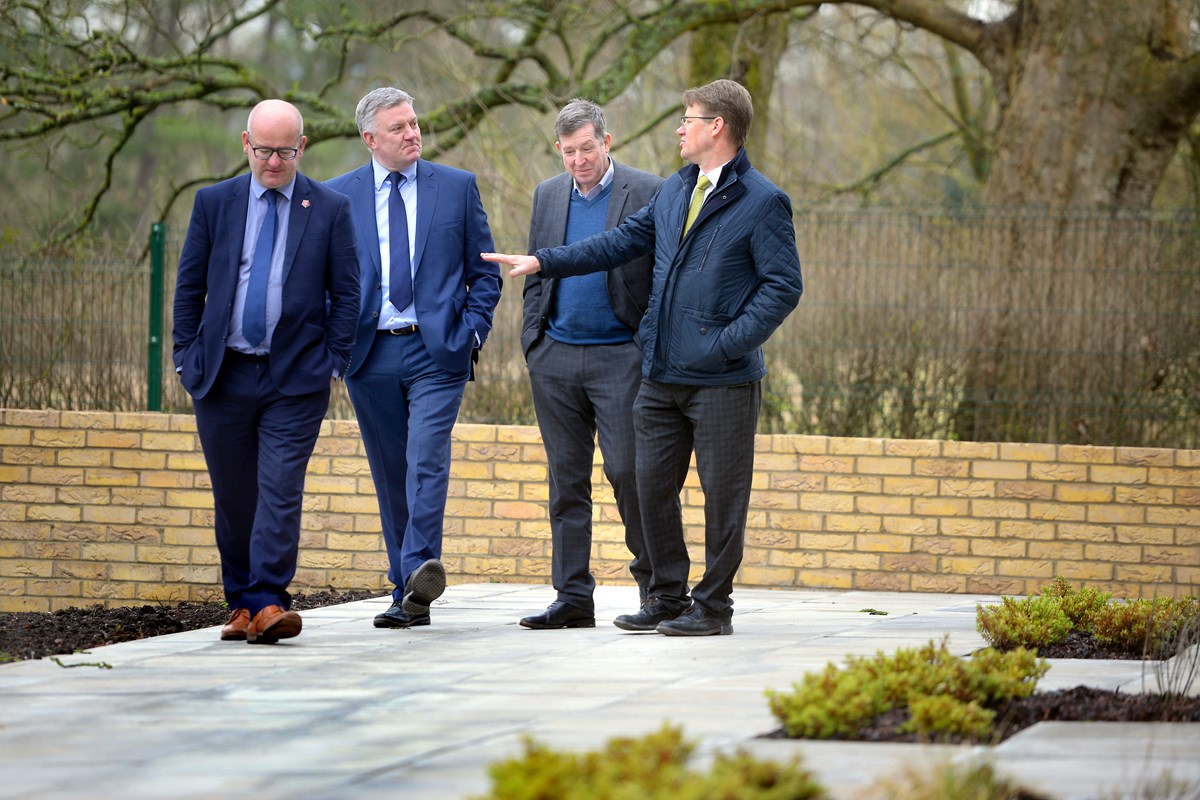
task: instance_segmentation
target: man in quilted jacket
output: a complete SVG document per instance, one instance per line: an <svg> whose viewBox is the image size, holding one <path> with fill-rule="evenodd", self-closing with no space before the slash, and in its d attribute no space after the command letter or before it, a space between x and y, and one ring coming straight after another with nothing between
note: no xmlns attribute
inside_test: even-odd
<svg viewBox="0 0 1200 800"><path fill-rule="evenodd" d="M563 247L540 249L530 256L486 253L483 258L509 265L513 277L539 272L551 279L606 270L650 252L655 261L650 303L637 334L643 352L642 381L634 406L637 482L651 574L647 598L639 611L613 620L622 629L684 636L731 635L732 583L741 562L753 470L755 433L761 401L761 380L766 372L761 346L797 305L803 290L790 198L751 165L744 148L753 115L750 93L734 81L721 80L683 92L684 113L679 125L680 155L689 164L665 181L646 207L615 228ZM679 499L693 453L705 499L705 570L702 578L689 588L690 560L685 542Z"/></svg>

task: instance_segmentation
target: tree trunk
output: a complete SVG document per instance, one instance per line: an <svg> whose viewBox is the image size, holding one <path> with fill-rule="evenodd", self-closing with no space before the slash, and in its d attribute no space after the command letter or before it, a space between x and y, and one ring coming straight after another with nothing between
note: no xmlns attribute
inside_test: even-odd
<svg viewBox="0 0 1200 800"><path fill-rule="evenodd" d="M720 78L728 78L745 86L752 96L754 107L754 119L746 146L752 162L757 164L756 156L761 153L769 121L770 101L778 65L788 42L788 21L785 14L761 14L744 23L707 26L693 33L690 48L689 86L699 86Z"/></svg>
<svg viewBox="0 0 1200 800"><path fill-rule="evenodd" d="M1001 108L992 163L983 198L986 204L1063 206L1149 207L1167 166L1200 103L1181 66L1187 44L1188 0L1141 0L1132 3L1107 0L1022 0L1015 12L1000 25L1007 29L1009 48L990 64Z"/></svg>
<svg viewBox="0 0 1200 800"><path fill-rule="evenodd" d="M1197 91L1185 61L1187 0L1145 0L1137 3L1106 0L1022 0L1014 13L990 32L998 48L974 51L991 70L1001 111L989 174L982 193L985 206L1045 207L1045 215L1016 214L998 230L990 251L1001 267L986 297L996 312L982 325L966 359L964 391L955 419L959 439L992 441L1004 437L1005 419L984 409L1005 407L999 400L1042 393L1070 396L1079 391L1068 370L1056 369L1050 356L1064 336L1062 318L1049 317L1034 329L1014 311L1031 302L1056 307L1057 273L1108 264L1116 269L1106 284L1118 280L1123 263L1121 232L1098 228L1092 236L1072 237L1068 208L1085 206L1132 211L1151 207L1158 184L1197 110ZM1086 417L1028 433L1030 440L1090 442Z"/></svg>

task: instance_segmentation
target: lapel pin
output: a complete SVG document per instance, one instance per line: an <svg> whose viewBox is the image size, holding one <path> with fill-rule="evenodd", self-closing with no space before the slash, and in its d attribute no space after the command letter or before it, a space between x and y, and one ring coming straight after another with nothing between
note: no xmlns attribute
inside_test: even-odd
<svg viewBox="0 0 1200 800"><path fill-rule="evenodd" d="M310 201L306 199L304 199L301 203L302 208L303 208L307 209L310 205Z"/></svg>

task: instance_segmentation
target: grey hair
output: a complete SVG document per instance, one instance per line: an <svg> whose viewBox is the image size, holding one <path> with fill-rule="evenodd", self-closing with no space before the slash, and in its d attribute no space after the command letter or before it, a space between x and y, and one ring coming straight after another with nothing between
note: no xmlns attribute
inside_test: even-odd
<svg viewBox="0 0 1200 800"><path fill-rule="evenodd" d="M592 125L597 140L603 140L607 132L606 121L603 110L596 104L590 101L574 97L559 113L555 122L555 136L558 141L574 133L587 125Z"/></svg>
<svg viewBox="0 0 1200 800"><path fill-rule="evenodd" d="M415 107L413 96L399 89L392 87L382 87L371 91L360 100L356 108L356 122L360 135L373 129L376 115L379 111L389 109L406 103Z"/></svg>

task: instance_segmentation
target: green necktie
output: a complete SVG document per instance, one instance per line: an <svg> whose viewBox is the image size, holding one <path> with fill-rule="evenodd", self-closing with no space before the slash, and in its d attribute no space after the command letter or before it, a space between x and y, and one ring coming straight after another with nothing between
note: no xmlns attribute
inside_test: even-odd
<svg viewBox="0 0 1200 800"><path fill-rule="evenodd" d="M707 188L712 184L706 175L700 174L696 184L683 231L684 238L697 218L704 201Z"/></svg>

